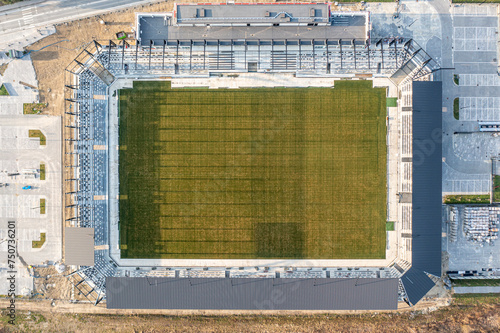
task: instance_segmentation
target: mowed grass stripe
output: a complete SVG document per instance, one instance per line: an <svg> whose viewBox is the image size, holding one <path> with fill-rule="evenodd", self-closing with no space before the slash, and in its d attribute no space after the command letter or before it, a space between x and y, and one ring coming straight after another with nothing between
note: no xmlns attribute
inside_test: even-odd
<svg viewBox="0 0 500 333"><path fill-rule="evenodd" d="M133 90L121 90L120 95L120 238L123 258L243 258L311 258L324 259L365 258L385 258L386 163L385 128L385 89L372 89L371 82L337 82L335 88L206 90L184 89L170 89L170 82L135 82Z"/></svg>

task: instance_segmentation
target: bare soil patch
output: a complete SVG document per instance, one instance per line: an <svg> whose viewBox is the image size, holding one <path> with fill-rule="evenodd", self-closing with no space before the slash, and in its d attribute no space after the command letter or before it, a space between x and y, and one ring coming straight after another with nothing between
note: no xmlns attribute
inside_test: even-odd
<svg viewBox="0 0 500 333"><path fill-rule="evenodd" d="M285 312L278 314L241 314L237 315L220 312L217 316L207 311L201 311L176 315L173 311L165 311L154 314L145 314L141 311L122 311L123 315L118 314L114 311L88 305L80 305L84 307L92 307L97 313L78 313L79 304L63 304L54 301L53 306L48 306L42 302L18 302L17 325L13 326L3 323L6 332L14 331L31 332L35 331L80 332L109 332L113 331L128 332L430 332L498 332L500 328L500 308L498 296L456 298L451 306L439 309L417 310L413 308L405 312L371 313L356 313L342 314L334 313L312 314L300 314ZM76 311L60 311L69 308ZM5 301L1 301L0 305L4 308ZM6 318L4 312L2 318Z"/></svg>

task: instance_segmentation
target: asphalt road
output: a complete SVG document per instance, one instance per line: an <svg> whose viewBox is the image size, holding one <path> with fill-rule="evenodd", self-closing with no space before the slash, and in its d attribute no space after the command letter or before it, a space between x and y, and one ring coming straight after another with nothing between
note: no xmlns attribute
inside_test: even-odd
<svg viewBox="0 0 500 333"><path fill-rule="evenodd" d="M0 35L6 35L15 32L36 28L42 28L54 24L94 15L127 7L146 3L159 2L158 0L52 0L48 1L32 0L11 5L0 7Z"/></svg>

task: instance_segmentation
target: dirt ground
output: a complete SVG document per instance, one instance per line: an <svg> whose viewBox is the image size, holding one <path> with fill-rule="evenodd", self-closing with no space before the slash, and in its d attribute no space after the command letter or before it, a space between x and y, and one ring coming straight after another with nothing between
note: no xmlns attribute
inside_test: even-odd
<svg viewBox="0 0 500 333"><path fill-rule="evenodd" d="M40 94L40 101L50 104L45 114L56 115L62 115L64 111L64 87L65 69L92 39L104 42L110 39L116 39L116 33L122 31L131 33L135 23L135 12L159 12L172 10L174 1L163 1L160 3L134 7L105 15L101 15L62 24L56 26L56 33L37 42L27 48L31 55L39 84Z"/></svg>
<svg viewBox="0 0 500 333"><path fill-rule="evenodd" d="M34 299L64 300L87 301L84 295L81 295L77 289L72 284L65 275L71 273L68 268L67 270L61 273L57 272L53 265L46 268L35 268L34 273L34 289L33 294L38 294Z"/></svg>
<svg viewBox="0 0 500 333"><path fill-rule="evenodd" d="M153 314L144 314L139 311L123 311L123 315L114 314L112 310L102 311L102 308L89 305L84 306L102 312L102 314L78 312L79 306L74 304L64 304L56 301L52 307L44 302L17 302L17 324L13 326L7 323L6 311L2 313L0 332L33 332L37 331L50 332L110 332L114 331L127 332L431 332L500 332L500 296L482 296L480 297L461 297L454 300L451 306L432 311L412 309L408 311L383 313L359 313L339 314L334 313L312 314L296 314L288 312L265 314L228 314L221 312L215 314L207 311L175 312L160 311ZM2 299L0 305L4 310L7 302Z"/></svg>

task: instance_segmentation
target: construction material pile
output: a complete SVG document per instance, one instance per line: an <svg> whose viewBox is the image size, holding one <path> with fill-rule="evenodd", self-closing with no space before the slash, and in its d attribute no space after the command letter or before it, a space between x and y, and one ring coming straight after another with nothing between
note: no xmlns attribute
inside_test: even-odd
<svg viewBox="0 0 500 333"><path fill-rule="evenodd" d="M500 219L500 207L465 207L464 212L464 231L468 240L482 244L487 243L493 244L494 240L498 238L498 234Z"/></svg>
<svg viewBox="0 0 500 333"><path fill-rule="evenodd" d="M458 230L458 218L459 216L458 209L456 206L452 206L454 207L451 207L450 216L449 238L451 242L455 242L457 240Z"/></svg>

